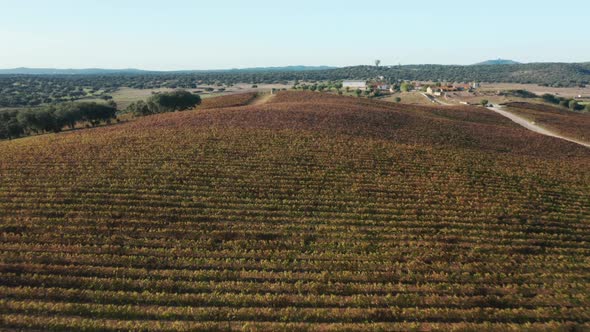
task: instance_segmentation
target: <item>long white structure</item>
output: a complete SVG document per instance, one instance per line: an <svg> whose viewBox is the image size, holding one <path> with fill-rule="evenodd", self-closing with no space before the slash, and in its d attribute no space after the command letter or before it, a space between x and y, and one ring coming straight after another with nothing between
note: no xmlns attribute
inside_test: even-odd
<svg viewBox="0 0 590 332"><path fill-rule="evenodd" d="M344 81L343 84L343 88L359 89L363 90L367 88L367 84L366 81Z"/></svg>

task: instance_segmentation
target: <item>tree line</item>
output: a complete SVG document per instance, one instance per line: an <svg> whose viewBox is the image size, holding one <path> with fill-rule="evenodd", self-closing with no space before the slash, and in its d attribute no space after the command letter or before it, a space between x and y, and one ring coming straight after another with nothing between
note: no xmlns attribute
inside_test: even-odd
<svg viewBox="0 0 590 332"><path fill-rule="evenodd" d="M85 123L89 126L95 126L103 122L109 123L116 118L117 109L115 104L112 102L106 104L93 102L82 102L80 103L65 103L36 108L17 110L9 110L0 112L0 139L11 139L34 134L53 132L59 132L66 128L73 129L78 124Z"/></svg>
<svg viewBox="0 0 590 332"><path fill-rule="evenodd" d="M575 99L571 98L558 97L554 95L546 93L548 94L542 94L541 98L546 102L561 106L569 109L573 111L579 111L590 112L590 104L584 105L578 103Z"/></svg>
<svg viewBox="0 0 590 332"><path fill-rule="evenodd" d="M110 101L106 103L86 102L56 104L38 108L0 111L0 139L12 139L35 134L54 132L59 132L66 128L73 129L78 125L84 123L88 126L94 126L104 123L110 123L117 118L117 108L114 102ZM126 110L137 116L143 116L161 113L187 110L201 103L201 96L182 90L175 91L155 94L146 101L133 102Z"/></svg>
<svg viewBox="0 0 590 332"><path fill-rule="evenodd" d="M197 95L184 90L174 90L176 91L155 94L146 101L138 101L131 104L127 107L125 111L133 114L136 116L145 116L149 115L169 112L182 111L192 108L201 103L201 97Z"/></svg>

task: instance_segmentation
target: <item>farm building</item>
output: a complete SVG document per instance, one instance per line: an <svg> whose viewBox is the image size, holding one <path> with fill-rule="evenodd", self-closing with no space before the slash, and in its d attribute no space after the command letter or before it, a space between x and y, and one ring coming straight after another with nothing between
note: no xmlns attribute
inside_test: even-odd
<svg viewBox="0 0 590 332"><path fill-rule="evenodd" d="M462 91L466 87L462 86L456 86L449 85L445 86L439 86L441 87L433 86L429 86L426 91L427 93L432 95L439 96L443 95L446 93L451 92Z"/></svg>
<svg viewBox="0 0 590 332"><path fill-rule="evenodd" d="M390 88L389 84L382 82L375 82L370 84L370 86L374 89L380 90L383 91L388 91Z"/></svg>
<svg viewBox="0 0 590 332"><path fill-rule="evenodd" d="M441 86L440 89L444 92L450 92L459 91L459 88L455 86L449 85L445 86Z"/></svg>
<svg viewBox="0 0 590 332"><path fill-rule="evenodd" d="M427 93L431 95L440 96L442 95L443 90L439 87L435 87L429 86L426 90Z"/></svg>
<svg viewBox="0 0 590 332"><path fill-rule="evenodd" d="M367 89L367 85L366 81L344 81L343 84L343 88L357 89L361 89L362 90Z"/></svg>
<svg viewBox="0 0 590 332"><path fill-rule="evenodd" d="M472 86L469 84L456 84L458 85L454 85L454 86L457 90L458 91L468 91L472 89Z"/></svg>

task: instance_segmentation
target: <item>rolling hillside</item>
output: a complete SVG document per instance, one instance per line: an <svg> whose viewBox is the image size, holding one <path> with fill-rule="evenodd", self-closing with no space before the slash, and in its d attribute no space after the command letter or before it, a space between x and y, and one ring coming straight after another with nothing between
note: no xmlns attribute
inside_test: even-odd
<svg viewBox="0 0 590 332"><path fill-rule="evenodd" d="M484 108L419 107L315 93L282 92L264 104L249 104L252 95L214 101L193 111L155 115L111 126L0 142L0 324L2 328L56 330L359 330L528 330L543 331L590 329L590 149L533 133Z"/></svg>
<svg viewBox="0 0 590 332"><path fill-rule="evenodd" d="M541 104L518 102L513 102L506 105L510 111L528 119L543 127L572 138L578 139L584 142L590 143L590 114L587 113L573 112L567 109Z"/></svg>

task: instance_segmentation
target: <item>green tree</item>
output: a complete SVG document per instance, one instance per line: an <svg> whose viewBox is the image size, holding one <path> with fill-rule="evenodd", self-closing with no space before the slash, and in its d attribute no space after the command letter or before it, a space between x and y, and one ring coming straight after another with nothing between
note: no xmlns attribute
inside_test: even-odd
<svg viewBox="0 0 590 332"><path fill-rule="evenodd" d="M102 121L110 122L110 120L115 119L116 115L117 109L111 105L107 104L101 104L93 102L86 102L82 103L78 103L71 105L79 115L81 120L90 122L94 126L98 125Z"/></svg>
<svg viewBox="0 0 590 332"><path fill-rule="evenodd" d="M35 114L33 110L31 109L27 109L29 110L23 110L17 113L16 118L18 122L25 130L25 131L29 132L31 131L37 133L40 129L41 128L37 128L37 126Z"/></svg>
<svg viewBox="0 0 590 332"><path fill-rule="evenodd" d="M586 105L584 109L584 111L590 113L590 103L586 104Z"/></svg>
<svg viewBox="0 0 590 332"><path fill-rule="evenodd" d="M7 139L18 138L24 134L24 129L22 125L18 122L17 117L18 111L6 111L4 112L0 112L0 139Z"/></svg>
<svg viewBox="0 0 590 332"><path fill-rule="evenodd" d="M486 106L490 103L489 102L487 99L484 99L480 101L480 104L485 107Z"/></svg>
<svg viewBox="0 0 590 332"><path fill-rule="evenodd" d="M71 129L75 128L76 123L82 120L80 112L76 108L73 104L64 104L58 106L54 112L55 117L57 122L62 126L60 127L67 126Z"/></svg>
<svg viewBox="0 0 590 332"><path fill-rule="evenodd" d="M57 123L53 108L43 108L41 109L30 109L19 112L17 116L17 120L21 126L27 129L36 133L44 132L57 131L60 129Z"/></svg>
<svg viewBox="0 0 590 332"><path fill-rule="evenodd" d="M565 99L562 99L559 103L560 106L568 108L566 107L569 107L569 100Z"/></svg>
<svg viewBox="0 0 590 332"><path fill-rule="evenodd" d="M355 92L356 96L359 97L361 96L362 92L360 89L356 89Z"/></svg>
<svg viewBox="0 0 590 332"><path fill-rule="evenodd" d="M395 102L397 103L401 102L401 98L399 97L395 97Z"/></svg>
<svg viewBox="0 0 590 332"><path fill-rule="evenodd" d="M559 103L559 99L553 95L548 93L542 95L542 99L546 102L553 103L553 104L557 104Z"/></svg>
<svg viewBox="0 0 590 332"><path fill-rule="evenodd" d="M133 114L136 116L146 116L152 114L154 114L148 105L145 101L140 100L136 102L132 103L127 107L125 111Z"/></svg>
<svg viewBox="0 0 590 332"><path fill-rule="evenodd" d="M158 113L166 112L183 111L191 108L201 103L201 99L199 95L193 94L185 90L174 90L176 91L169 92L159 93L152 96L148 101L158 106Z"/></svg>
<svg viewBox="0 0 590 332"><path fill-rule="evenodd" d="M412 85L410 83L404 82L400 85L400 91L405 92L407 92L411 90L412 89Z"/></svg>
<svg viewBox="0 0 590 332"><path fill-rule="evenodd" d="M575 111L578 107L578 103L577 101L572 99L572 100L569 101L568 106L570 109Z"/></svg>
<svg viewBox="0 0 590 332"><path fill-rule="evenodd" d="M7 134L7 138L11 139L13 138L17 138L23 135L24 134L24 130L22 126L20 125L16 119L16 117L12 118L7 122L4 125Z"/></svg>

